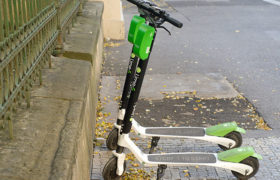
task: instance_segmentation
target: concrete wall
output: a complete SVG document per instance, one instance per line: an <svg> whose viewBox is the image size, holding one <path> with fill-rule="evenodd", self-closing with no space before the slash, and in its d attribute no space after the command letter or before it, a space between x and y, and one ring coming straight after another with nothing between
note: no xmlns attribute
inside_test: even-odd
<svg viewBox="0 0 280 180"><path fill-rule="evenodd" d="M125 30L123 13L122 6L122 2L119 0L89 0L92 1L100 1L104 2L103 24L103 27L104 37L107 39L123 40L125 37Z"/></svg>
<svg viewBox="0 0 280 180"><path fill-rule="evenodd" d="M0 130L0 180L86 180L90 179L91 160L92 160L93 144L97 99L103 51L103 42L102 23L101 19L103 10L103 2L86 2L82 15L77 18L77 23L68 36L67 34L65 45L65 57L52 58L52 68L46 66L43 70L43 85L36 84L31 93L31 107L27 109L24 101L18 108L13 118L15 136L14 140L9 140L8 134Z"/></svg>

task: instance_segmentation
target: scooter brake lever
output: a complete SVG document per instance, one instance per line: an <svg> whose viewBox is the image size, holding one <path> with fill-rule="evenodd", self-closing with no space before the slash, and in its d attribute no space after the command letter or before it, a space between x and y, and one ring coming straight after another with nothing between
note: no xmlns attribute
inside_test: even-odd
<svg viewBox="0 0 280 180"><path fill-rule="evenodd" d="M161 28L168 32L168 33L171 37L171 32L165 27L164 26L160 26L157 28Z"/></svg>

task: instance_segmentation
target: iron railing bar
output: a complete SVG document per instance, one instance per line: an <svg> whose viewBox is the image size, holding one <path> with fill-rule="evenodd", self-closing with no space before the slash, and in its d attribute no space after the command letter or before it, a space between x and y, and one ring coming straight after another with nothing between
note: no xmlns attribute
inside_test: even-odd
<svg viewBox="0 0 280 180"><path fill-rule="evenodd" d="M23 18L23 7L22 0L18 0L18 5L19 19L19 28L23 28L22 27L24 23Z"/></svg>
<svg viewBox="0 0 280 180"><path fill-rule="evenodd" d="M26 0L22 0L22 9L23 19L23 23L24 25L27 21L27 9Z"/></svg>
<svg viewBox="0 0 280 180"><path fill-rule="evenodd" d="M9 20L10 24L9 22L9 28L12 35L14 31L14 29L13 24L14 26L13 13L13 9L12 5L13 7L11 0L8 0L9 12Z"/></svg>
<svg viewBox="0 0 280 180"><path fill-rule="evenodd" d="M3 30L4 26L4 17L3 10L4 12L3 8L3 5L2 0L0 0L0 42L4 41L4 28Z"/></svg>
<svg viewBox="0 0 280 180"><path fill-rule="evenodd" d="M3 90L4 86L3 82L4 84L3 77L4 79L3 74L3 73L1 70L0 75L0 93L1 91L0 96L0 110L4 101L4 92L3 94L4 90L4 88Z"/></svg>
<svg viewBox="0 0 280 180"><path fill-rule="evenodd" d="M19 21L18 17L19 19L18 8L18 2L17 4L18 0L13 0L13 6L14 14L13 12L14 16L14 21L15 23L14 28L15 30L19 29Z"/></svg>
<svg viewBox="0 0 280 180"><path fill-rule="evenodd" d="M8 16L8 10L7 1L5 0L3 0L4 4L3 2L3 11L5 15L6 13L6 16L4 16L4 24L5 30L4 28L5 35L4 33L5 38L8 38L9 34L9 22L7 14Z"/></svg>

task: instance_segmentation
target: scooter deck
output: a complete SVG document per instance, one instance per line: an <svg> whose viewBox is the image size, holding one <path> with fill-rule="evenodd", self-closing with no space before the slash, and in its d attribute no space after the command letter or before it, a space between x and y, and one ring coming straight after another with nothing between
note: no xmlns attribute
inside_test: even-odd
<svg viewBox="0 0 280 180"><path fill-rule="evenodd" d="M159 164L170 163L175 163L173 164L180 163L216 163L217 159L215 155L213 154L194 153L170 153L166 154L149 154L148 156L148 160L151 162L158 162Z"/></svg>
<svg viewBox="0 0 280 180"><path fill-rule="evenodd" d="M151 128L146 128L145 131L146 134L149 134L153 136L162 136L160 135L169 136L204 136L205 134L205 130L204 128L200 128L182 127L174 127L170 128L166 127L155 127Z"/></svg>

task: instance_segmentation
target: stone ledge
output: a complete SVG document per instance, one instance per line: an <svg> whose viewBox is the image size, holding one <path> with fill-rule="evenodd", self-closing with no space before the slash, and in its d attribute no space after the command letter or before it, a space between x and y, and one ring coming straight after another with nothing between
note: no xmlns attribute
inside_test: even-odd
<svg viewBox="0 0 280 180"><path fill-rule="evenodd" d="M78 101L83 100L86 92L84 90L88 88L88 83L90 76L91 67L90 63L84 62L77 62L73 59L63 58L55 58L52 62L53 66L51 69L47 69L43 70L43 84L41 88L37 89L30 94L34 95L32 96L53 98L67 100L76 100Z"/></svg>
<svg viewBox="0 0 280 180"><path fill-rule="evenodd" d="M53 60L53 69L44 69L43 81L45 84L41 87L33 89L31 100L31 107L28 109L23 105L18 108L14 118L14 124L15 138L11 141L4 141L4 134L1 134L0 171L0 180L17 179L26 180L41 179L39 180L50 179L63 179L63 178L50 178L60 176L66 179L71 179L66 177L72 174L70 172L75 161L76 142L79 137L81 126L85 123L81 117L84 113L86 96L89 88L86 84L90 84L91 66L89 62L78 61L64 58L57 58ZM66 94L61 98L57 97L61 94ZM72 93L74 98L69 95ZM70 69L75 72L71 73Z"/></svg>
<svg viewBox="0 0 280 180"><path fill-rule="evenodd" d="M81 15L77 17L77 22L71 30L70 34L66 35L66 40L64 44L64 52L63 56L74 59L84 60L92 62L95 58L97 46L97 42L100 35L100 30L102 27L102 20L101 22L104 7L103 2L85 2L84 8Z"/></svg>

